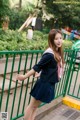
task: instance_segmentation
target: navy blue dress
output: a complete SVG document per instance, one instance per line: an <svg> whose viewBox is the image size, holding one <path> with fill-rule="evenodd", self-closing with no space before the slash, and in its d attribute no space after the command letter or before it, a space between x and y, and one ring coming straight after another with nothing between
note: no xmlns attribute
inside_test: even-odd
<svg viewBox="0 0 80 120"><path fill-rule="evenodd" d="M58 71L57 62L54 58L54 55L51 53L45 53L44 55L43 53L41 60L37 63L39 64L34 65L33 68L35 71L39 73L41 71L40 77L38 79L30 93L32 97L33 96L36 100L39 100L43 102L47 103L51 102L54 98L55 94L55 83L59 82L58 81Z"/></svg>

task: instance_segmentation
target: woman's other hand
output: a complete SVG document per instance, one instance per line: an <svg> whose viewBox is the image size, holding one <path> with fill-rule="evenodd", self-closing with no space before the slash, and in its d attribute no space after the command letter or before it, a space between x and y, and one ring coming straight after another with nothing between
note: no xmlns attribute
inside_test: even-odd
<svg viewBox="0 0 80 120"><path fill-rule="evenodd" d="M36 78L40 77L40 73L36 72L35 74L35 78Z"/></svg>
<svg viewBox="0 0 80 120"><path fill-rule="evenodd" d="M20 80L21 81L25 79L25 75L17 74L16 79L16 80Z"/></svg>

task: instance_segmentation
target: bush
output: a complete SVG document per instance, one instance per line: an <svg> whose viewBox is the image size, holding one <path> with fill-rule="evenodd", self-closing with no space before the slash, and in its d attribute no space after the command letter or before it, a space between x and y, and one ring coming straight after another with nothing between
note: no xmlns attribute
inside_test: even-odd
<svg viewBox="0 0 80 120"><path fill-rule="evenodd" d="M19 32L16 30L17 31L12 30L8 30L4 31L1 29L0 30L0 34L1 32L0 37L0 48L1 52L3 50L10 50L8 51L17 50L45 50L47 48L48 44L48 34L45 34L39 31L34 31L34 35L32 40L28 40L26 37L26 32ZM72 42L68 40L64 40L63 43L63 49L71 49L73 43Z"/></svg>
<svg viewBox="0 0 80 120"><path fill-rule="evenodd" d="M23 10L24 11L19 11L15 9L12 9L11 12L10 17L9 15L10 19L9 28L14 30L19 29L22 24L24 23L28 16L28 15L27 11Z"/></svg>
<svg viewBox="0 0 80 120"><path fill-rule="evenodd" d="M69 40L63 40L63 49L71 49L72 48L73 42Z"/></svg>
<svg viewBox="0 0 80 120"><path fill-rule="evenodd" d="M9 16L10 20L9 28L15 30L20 28L22 24L23 24L32 12L33 9L23 8L21 10L13 9L11 9L11 12Z"/></svg>

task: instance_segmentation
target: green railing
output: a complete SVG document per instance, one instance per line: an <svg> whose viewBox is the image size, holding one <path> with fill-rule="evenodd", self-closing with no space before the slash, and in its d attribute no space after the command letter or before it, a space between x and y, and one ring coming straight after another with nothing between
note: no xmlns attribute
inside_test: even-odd
<svg viewBox="0 0 80 120"><path fill-rule="evenodd" d="M4 112L8 112L9 120L15 120L19 118L24 115L24 111L25 107L29 104L31 97L29 93L35 83L36 80L38 80L33 77L35 76L30 77L24 81L23 82L15 80L16 76L17 73L21 73L24 74L29 70L31 69L33 65L37 63L41 57L43 51L37 51L33 50L35 51L15 51L13 52L9 51L5 52L0 52L0 83L1 81L0 90L0 111ZM67 94L78 99L80 99L80 86L79 77L77 77L80 72L80 64L76 65L76 61L77 53L79 51L76 51L68 50L63 53L65 53L64 56L66 63L65 67L65 71L63 77L60 82L56 84L56 88L55 89L56 93L55 95L55 99L61 96L63 97L64 96ZM75 76L76 79L75 80L73 76ZM73 87L71 86L74 85ZM75 73L76 71L76 75ZM77 90L76 88L77 86Z"/></svg>
<svg viewBox="0 0 80 120"><path fill-rule="evenodd" d="M67 78L66 81L66 85L65 90L66 92L64 93L75 98L80 99L80 49L78 50L72 51L72 55L69 55L69 59L71 58L72 59L67 61L68 65L69 63L70 65ZM78 55L79 53L79 57Z"/></svg>

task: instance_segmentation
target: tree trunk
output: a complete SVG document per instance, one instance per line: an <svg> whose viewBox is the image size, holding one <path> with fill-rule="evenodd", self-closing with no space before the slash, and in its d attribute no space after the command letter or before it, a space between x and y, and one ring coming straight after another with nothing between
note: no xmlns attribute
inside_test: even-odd
<svg viewBox="0 0 80 120"><path fill-rule="evenodd" d="M19 0L19 9L21 9L22 5L22 0Z"/></svg>

